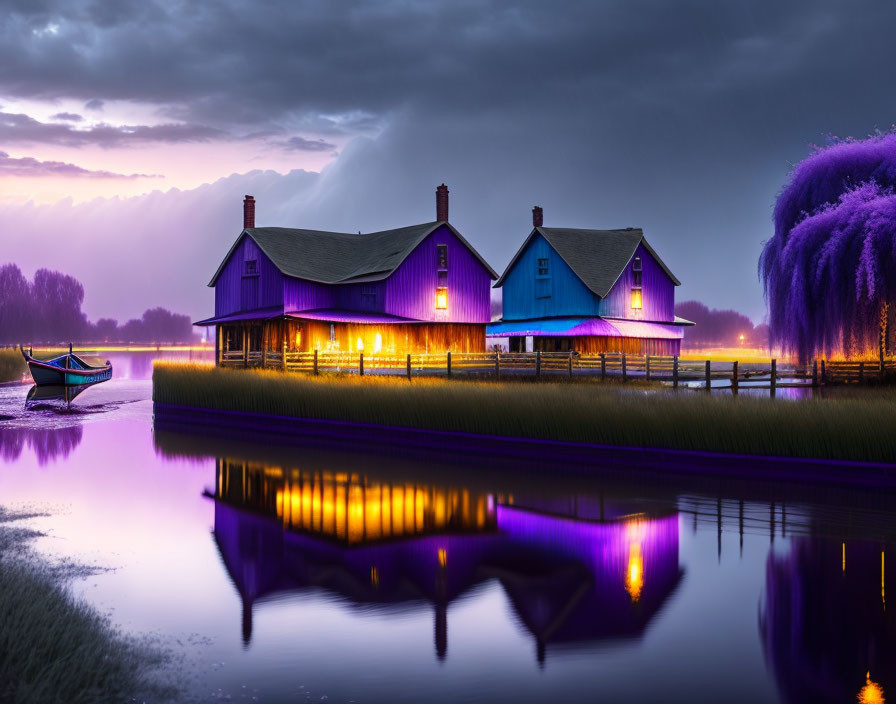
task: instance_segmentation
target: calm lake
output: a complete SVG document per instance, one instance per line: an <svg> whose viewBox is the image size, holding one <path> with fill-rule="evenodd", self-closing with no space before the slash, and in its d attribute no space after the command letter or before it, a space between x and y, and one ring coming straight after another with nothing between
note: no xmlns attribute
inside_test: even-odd
<svg viewBox="0 0 896 704"><path fill-rule="evenodd" d="M46 533L34 545L43 553L107 569L74 584L74 590L126 632L153 638L177 655L169 676L182 686L185 701L337 702L881 702L896 695L896 607L886 608L896 570L896 497L887 493L676 476L630 472L621 466L578 477L557 467L401 453L372 454L353 444L278 447L225 437L201 436L153 427L150 357L117 358L115 380L87 390L68 409L50 401L25 408L26 385L0 387L0 504L47 514L26 523Z"/></svg>

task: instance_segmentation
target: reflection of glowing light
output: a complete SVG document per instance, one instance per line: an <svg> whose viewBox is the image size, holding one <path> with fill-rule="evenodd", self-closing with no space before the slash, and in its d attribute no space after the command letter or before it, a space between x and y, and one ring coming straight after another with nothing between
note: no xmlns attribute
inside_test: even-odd
<svg viewBox="0 0 896 704"><path fill-rule="evenodd" d="M870 671L866 673L866 683L859 692L857 699L860 704L885 704L884 692L881 686L870 679Z"/></svg>
<svg viewBox="0 0 896 704"><path fill-rule="evenodd" d="M885 609L886 604L885 601L885 593L884 574L885 576L884 567L884 553L882 550L881 555L881 593L882 603Z"/></svg>
<svg viewBox="0 0 896 704"><path fill-rule="evenodd" d="M845 545L845 541L843 544L842 542L842 572L844 572L845 574L846 564Z"/></svg>
<svg viewBox="0 0 896 704"><path fill-rule="evenodd" d="M370 576L371 584L375 587L377 587L379 582L378 571L376 567L372 565L370 572Z"/></svg>
<svg viewBox="0 0 896 704"><path fill-rule="evenodd" d="M630 544L628 563L626 574L625 587L633 602L637 602L640 598L643 585L643 556L640 542Z"/></svg>
<svg viewBox="0 0 896 704"><path fill-rule="evenodd" d="M376 333L374 341L374 346L373 353L379 353L382 349L382 337L380 333Z"/></svg>
<svg viewBox="0 0 896 704"><path fill-rule="evenodd" d="M438 560L440 567L444 568L447 563L447 551L443 548L438 549Z"/></svg>

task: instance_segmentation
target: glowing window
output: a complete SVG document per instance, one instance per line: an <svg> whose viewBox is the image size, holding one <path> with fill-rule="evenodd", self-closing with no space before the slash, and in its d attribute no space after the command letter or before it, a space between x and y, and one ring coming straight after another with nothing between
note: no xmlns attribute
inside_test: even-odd
<svg viewBox="0 0 896 704"><path fill-rule="evenodd" d="M374 341L374 353L379 353L382 349L382 337L380 333L376 333Z"/></svg>
<svg viewBox="0 0 896 704"><path fill-rule="evenodd" d="M447 287L438 287L436 290L436 310L446 310L448 306L448 291Z"/></svg>
<svg viewBox="0 0 896 704"><path fill-rule="evenodd" d="M633 288L631 294L631 305L632 309L642 309L642 290L639 288Z"/></svg>

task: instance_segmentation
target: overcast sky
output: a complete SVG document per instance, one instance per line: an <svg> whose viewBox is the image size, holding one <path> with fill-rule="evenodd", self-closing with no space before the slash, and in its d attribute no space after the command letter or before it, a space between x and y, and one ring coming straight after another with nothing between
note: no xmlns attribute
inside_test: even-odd
<svg viewBox="0 0 896 704"><path fill-rule="evenodd" d="M863 136L895 122L896 4L880 1L699 2L678 0L502 3L485 0L431 2L274 2L218 0L211 2L0 0L0 261L17 261L29 275L40 265L66 270L86 283L88 315L125 318L157 304L201 317L213 312L208 280L241 228L241 195L256 195L259 224L365 232L435 219L433 188L444 180L451 190L451 220L500 272L529 231L531 206L543 205L546 225L603 228L639 226L683 284L677 297L738 309L758 321L766 312L755 270L761 243L770 236L772 204L792 165L831 134Z"/></svg>

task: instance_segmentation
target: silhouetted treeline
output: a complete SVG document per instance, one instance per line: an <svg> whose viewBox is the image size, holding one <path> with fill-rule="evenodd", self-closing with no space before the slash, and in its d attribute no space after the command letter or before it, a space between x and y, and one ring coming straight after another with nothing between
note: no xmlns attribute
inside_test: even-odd
<svg viewBox="0 0 896 704"><path fill-rule="evenodd" d="M768 326L764 324L754 326L751 320L746 316L733 310L710 309L704 304L697 301L684 301L676 304L675 310L676 315L696 323L694 327L685 328L684 346L689 347L733 347L742 346L756 348L766 348L768 344ZM743 335L743 341L739 338Z"/></svg>
<svg viewBox="0 0 896 704"><path fill-rule="evenodd" d="M0 345L82 342L191 342L195 339L189 316L176 314L161 308L148 309L141 318L130 320L120 326L115 319L102 318L91 324L81 309L84 298L84 287L74 277L46 269L40 269L35 273L33 281L28 281L16 264L0 264Z"/></svg>

